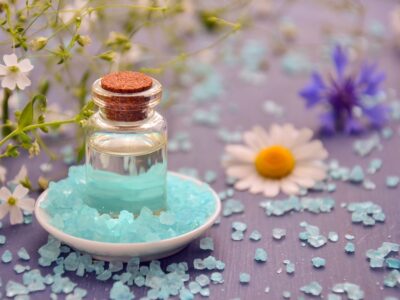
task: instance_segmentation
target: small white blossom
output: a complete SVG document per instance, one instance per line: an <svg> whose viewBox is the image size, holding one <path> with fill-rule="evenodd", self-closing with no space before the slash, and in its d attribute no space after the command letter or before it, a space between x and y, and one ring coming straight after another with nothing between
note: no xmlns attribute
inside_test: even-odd
<svg viewBox="0 0 400 300"><path fill-rule="evenodd" d="M18 173L14 178L14 179L8 182L8 184L11 188L15 187L21 183L21 182L25 182L28 177L28 171L25 165L22 165Z"/></svg>
<svg viewBox="0 0 400 300"><path fill-rule="evenodd" d="M9 55L4 55L3 58L5 65L0 64L0 76L3 77L1 85L4 88L8 88L13 91L17 87L22 90L31 85L31 80L27 77L27 73L33 69L33 65L31 63L29 59L24 59L18 62L18 58L14 53Z"/></svg>
<svg viewBox="0 0 400 300"><path fill-rule="evenodd" d="M0 219L4 218L9 212L10 216L10 221L11 225L19 224L23 223L23 214L21 209L29 212L33 212L35 203L34 199L27 197L29 190L21 185L18 185L12 193L5 187L0 188L0 199L2 202L0 205Z"/></svg>

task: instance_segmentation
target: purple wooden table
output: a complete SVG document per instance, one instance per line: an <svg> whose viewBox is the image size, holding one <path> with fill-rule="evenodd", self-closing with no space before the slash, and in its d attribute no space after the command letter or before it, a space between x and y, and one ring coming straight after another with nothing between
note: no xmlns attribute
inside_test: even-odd
<svg viewBox="0 0 400 300"><path fill-rule="evenodd" d="M222 218L221 224L212 228L207 235L214 239L215 249L211 254L227 263L223 274L225 283L221 285L211 285L211 299L282 299L282 291L291 291L293 300L304 294L298 288L316 279L323 287L323 295L327 295L334 283L349 281L359 285L365 292L365 300L383 299L387 296L400 297L400 290L396 288L383 288L383 278L389 272L381 270L375 271L371 270L365 256L366 249L377 249L383 241L400 242L400 221L399 189L388 189L384 183L387 175L400 175L398 124L393 123L389 125L396 132L390 140L383 140L383 150L375 150L367 159L356 155L351 151L355 137L339 136L323 140L331 159L338 159L343 166L361 165L365 168L371 159L377 157L382 158L384 162L382 169L370 178L377 186L376 190L370 191L348 183L337 183L337 191L331 195L336 201L336 207L332 213L314 215L306 212L290 214L280 217L267 217L259 204L263 197L252 195L246 192L236 192L234 198L242 200L246 207L243 214ZM299 127L306 126L317 129L315 114L306 112L296 92L308 81L307 76L289 76L283 73L278 59L272 62L265 81L260 85L248 84L238 77L239 67L230 67L221 63L215 67L223 77L225 93L216 103L221 107L221 128L246 130L257 124L267 127L274 122L290 122ZM170 153L169 158L170 169L177 170L182 167L195 167L202 175L207 170L217 170L218 179L213 186L217 192L225 189L225 176L220 164L220 157L223 152L224 144L217 138L217 129L192 124L190 116L195 103L188 101L184 112L172 109L167 114L170 137L181 130L190 132L193 147L189 152ZM9 227L8 220L4 220L0 234L7 235L7 243L0 247L0 255L8 248L14 253L14 261L10 264L0 264L0 276L4 282L0 290L4 295L4 285L9 280L21 281L21 275L17 275L12 269L17 260L16 251L24 245L32 257L30 263L32 268L37 268L37 249L47 241L47 233L33 220L33 225ZM335 15L324 10L313 1L293 6L288 15L299 25L299 43L306 47L316 60L316 52L311 49L318 46L321 39L318 23L335 21ZM380 204L387 217L386 221L371 228L352 224L350 214L339 204L367 200ZM387 72L386 88L398 91L400 57L392 45L389 30L387 36L374 59L379 59L380 67ZM298 238L301 220L319 226L324 234L335 230L341 237L337 243L330 243L319 249L302 246ZM104 282L96 281L92 273L81 279L70 273L69 277L81 287L88 290L87 299L107 299L112 284L111 280ZM184 261L189 262L191 279L200 273L193 269L193 258L209 256L208 252L200 250L198 240L176 255L162 260L162 265ZM372 1L366 1L366 21L378 20L388 27L388 14L393 8L396 1ZM262 109L262 105L268 98L285 107L285 116L280 120L266 114ZM231 222L241 220L249 225L243 241L231 241ZM245 32L239 39L243 41L254 39L264 41L266 33L265 24L260 21L261 25ZM26 163L34 180L39 174L37 167L48 159L43 155ZM344 253L345 234L355 235L356 250L354 256ZM256 247L264 247L268 253L268 262L264 264L256 263L253 258ZM3 161L9 170L9 179L15 174L26 157L20 159ZM287 237L280 241L272 240L272 231L274 227L287 228ZM312 267L310 259L315 256L321 256L327 260L326 268L318 270ZM286 274L283 262L286 258L295 263L296 270L293 275ZM249 272L252 277L249 285L240 285L239 272ZM259 242L248 241L249 233L255 229L259 230L263 236ZM62 163L56 162L53 172L59 178L65 174L66 168ZM31 293L31 299L47 299L50 293L48 289L44 292ZM137 299L145 295L145 290L135 287L134 292ZM345 27L351 17L341 14L340 25ZM43 275L49 273L53 269L40 267ZM189 97L189 89L187 94L180 97L182 102ZM197 106L206 107L214 104L206 103ZM267 286L271 287L269 293L263 292ZM232 104L238 109L229 109ZM58 140L50 142L57 145ZM316 14L310 15L311 10Z"/></svg>

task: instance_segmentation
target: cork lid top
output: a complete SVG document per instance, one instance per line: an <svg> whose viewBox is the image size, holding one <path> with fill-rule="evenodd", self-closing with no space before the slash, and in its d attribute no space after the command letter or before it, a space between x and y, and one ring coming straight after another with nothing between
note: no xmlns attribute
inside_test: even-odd
<svg viewBox="0 0 400 300"><path fill-rule="evenodd" d="M116 93L136 93L145 91L151 88L153 84L152 78L144 74L139 72L127 71L116 72L110 73L101 78L101 87L105 90Z"/></svg>

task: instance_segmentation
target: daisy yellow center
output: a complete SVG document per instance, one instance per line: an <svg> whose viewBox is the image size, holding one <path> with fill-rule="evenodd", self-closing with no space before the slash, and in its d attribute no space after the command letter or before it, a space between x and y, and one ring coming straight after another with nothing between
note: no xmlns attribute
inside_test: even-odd
<svg viewBox="0 0 400 300"><path fill-rule="evenodd" d="M11 206L16 205L17 199L13 197L9 197L7 201L7 203Z"/></svg>
<svg viewBox="0 0 400 300"><path fill-rule="evenodd" d="M8 70L13 73L18 73L19 71L19 70L18 66L10 66L9 65Z"/></svg>
<svg viewBox="0 0 400 300"><path fill-rule="evenodd" d="M274 146L267 147L261 150L257 155L255 161L255 167L258 173L264 177L272 179L280 179L289 175L293 170L295 166L295 159L293 154L288 148L278 145L272 145Z"/></svg>

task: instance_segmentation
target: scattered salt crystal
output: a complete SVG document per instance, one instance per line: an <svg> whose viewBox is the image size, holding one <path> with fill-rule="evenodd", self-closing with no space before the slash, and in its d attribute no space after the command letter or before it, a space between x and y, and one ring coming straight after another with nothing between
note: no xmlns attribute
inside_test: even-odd
<svg viewBox="0 0 400 300"><path fill-rule="evenodd" d="M355 300L359 300L364 299L364 291L357 285L353 283L347 282L336 284L332 287L332 291L336 293L346 293L348 298L348 299Z"/></svg>
<svg viewBox="0 0 400 300"><path fill-rule="evenodd" d="M220 284L224 282L223 275L219 272L213 272L211 275L211 280L214 284L218 284L218 283Z"/></svg>
<svg viewBox="0 0 400 300"><path fill-rule="evenodd" d="M377 222L384 222L385 218L386 218L384 213L379 205L369 201L365 202L352 202L347 206L347 210L352 213L351 218L353 223L363 223L364 226L373 226Z"/></svg>
<svg viewBox="0 0 400 300"><path fill-rule="evenodd" d="M206 237L200 240L200 249L205 250L209 250L213 251L214 250L214 246L213 239L210 237Z"/></svg>
<svg viewBox="0 0 400 300"><path fill-rule="evenodd" d="M355 252L355 247L354 243L350 242L346 242L348 243L344 246L346 247L344 248L346 253L351 254Z"/></svg>
<svg viewBox="0 0 400 300"><path fill-rule="evenodd" d="M396 270L392 270L386 277L385 275L384 281L384 285L392 288L398 286L400 287L400 271Z"/></svg>
<svg viewBox="0 0 400 300"><path fill-rule="evenodd" d="M363 182L364 180L364 172L360 165L356 165L351 171L349 177L350 182L357 184Z"/></svg>
<svg viewBox="0 0 400 300"><path fill-rule="evenodd" d="M0 245L4 245L6 241L6 237L4 235L0 235Z"/></svg>
<svg viewBox="0 0 400 300"><path fill-rule="evenodd" d="M289 274L293 274L295 271L295 264L292 262L288 260L285 260L284 263L286 265L285 270L286 268L286 273Z"/></svg>
<svg viewBox="0 0 400 300"><path fill-rule="evenodd" d="M255 253L254 260L258 262L266 262L268 257L267 252L262 248L257 248L255 251Z"/></svg>
<svg viewBox="0 0 400 300"><path fill-rule="evenodd" d="M286 235L286 229L278 228L273 228L272 233L273 238L277 240L279 240L285 237Z"/></svg>
<svg viewBox="0 0 400 300"><path fill-rule="evenodd" d="M283 298L286 299L290 299L291 295L292 294L288 291L284 291L282 294Z"/></svg>
<svg viewBox="0 0 400 300"><path fill-rule="evenodd" d="M355 237L353 235L349 234L345 234L345 238L348 240L354 240Z"/></svg>
<svg viewBox="0 0 400 300"><path fill-rule="evenodd" d="M200 291L200 295L204 297L209 297L210 295L210 289L208 288L202 288Z"/></svg>
<svg viewBox="0 0 400 300"><path fill-rule="evenodd" d="M233 214L238 214L244 212L244 208L245 208L243 204L240 200L230 199L228 199L228 200L224 202L223 212L222 213L224 217L225 217L229 216Z"/></svg>
<svg viewBox="0 0 400 300"><path fill-rule="evenodd" d="M27 251L24 247L22 247L18 250L17 254L19 258L26 261L30 259L30 256Z"/></svg>
<svg viewBox="0 0 400 300"><path fill-rule="evenodd" d="M5 287L7 297L14 297L18 295L27 295L29 292L28 288L21 284L17 282L11 280L9 281L8 281Z"/></svg>
<svg viewBox="0 0 400 300"><path fill-rule="evenodd" d="M326 261L324 258L318 257L313 257L311 261L312 261L313 266L316 268L320 268L325 267Z"/></svg>
<svg viewBox="0 0 400 300"><path fill-rule="evenodd" d="M231 235L231 239L235 241L239 241L243 240L244 235L242 231L234 231Z"/></svg>
<svg viewBox="0 0 400 300"><path fill-rule="evenodd" d="M207 275L202 274L197 276L196 275L195 281L202 287L208 286L210 284L210 280Z"/></svg>
<svg viewBox="0 0 400 300"><path fill-rule="evenodd" d="M239 279L240 283L244 284L248 284L249 283L251 278L250 274L246 273L240 273L239 275Z"/></svg>
<svg viewBox="0 0 400 300"><path fill-rule="evenodd" d="M328 235L328 239L332 242L337 242L339 238L338 234L335 232L329 232Z"/></svg>
<svg viewBox="0 0 400 300"><path fill-rule="evenodd" d="M371 160L371 162L370 162L367 170L369 174L374 174L381 169L381 168L383 164L382 160L378 158L374 158L376 159Z"/></svg>
<svg viewBox="0 0 400 300"><path fill-rule="evenodd" d="M388 268L395 269L396 269L400 270L400 259L390 257L385 260L385 262Z"/></svg>
<svg viewBox="0 0 400 300"><path fill-rule="evenodd" d="M134 295L133 292L131 292L128 286L119 281L115 281L110 291L110 296L109 294L110 299L115 300L122 300L120 299L129 300L134 299Z"/></svg>
<svg viewBox="0 0 400 300"><path fill-rule="evenodd" d="M308 284L300 288L300 291L304 292L305 294L309 294L315 296L320 296L322 292L322 287L318 282L314 281L313 281Z"/></svg>
<svg viewBox="0 0 400 300"><path fill-rule="evenodd" d="M202 288L200 284L199 283L195 281L191 281L188 285L189 290L192 294L196 294L200 292Z"/></svg>
<svg viewBox="0 0 400 300"><path fill-rule="evenodd" d="M10 252L12 251L6 250L5 250L1 257L1 261L4 263L10 263L12 261L13 257L12 253Z"/></svg>
<svg viewBox="0 0 400 300"><path fill-rule="evenodd" d="M232 223L232 227L234 230L243 232L246 231L247 227L247 224L246 224L242 222L237 221Z"/></svg>
<svg viewBox="0 0 400 300"><path fill-rule="evenodd" d="M262 236L260 232L257 230L253 230L255 231L252 231L249 237L249 239L254 241L258 241L260 240Z"/></svg>
<svg viewBox="0 0 400 300"><path fill-rule="evenodd" d="M396 188L400 182L400 177L396 176L388 176L386 179L386 186L390 188Z"/></svg>

